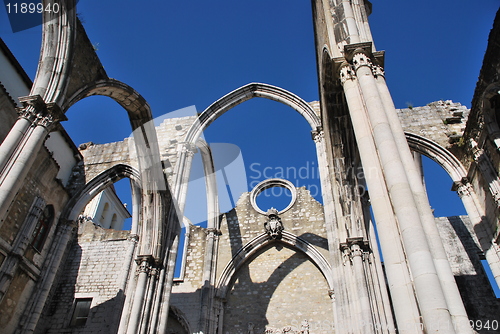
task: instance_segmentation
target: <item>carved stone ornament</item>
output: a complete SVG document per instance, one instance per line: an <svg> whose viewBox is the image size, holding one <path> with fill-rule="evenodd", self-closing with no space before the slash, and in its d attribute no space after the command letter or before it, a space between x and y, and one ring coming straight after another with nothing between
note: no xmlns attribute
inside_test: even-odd
<svg viewBox="0 0 500 334"><path fill-rule="evenodd" d="M344 63L341 65L340 72L340 80L342 84L349 80L353 80L355 77L356 76L354 71L348 63Z"/></svg>
<svg viewBox="0 0 500 334"><path fill-rule="evenodd" d="M270 208L266 214L268 217L268 221L264 222L264 227L267 233L274 239L281 239L282 233L284 229L283 225L280 218L279 218L277 209L273 208Z"/></svg>
<svg viewBox="0 0 500 334"><path fill-rule="evenodd" d="M384 69L380 66L378 65L374 65L372 68L373 75L376 77L380 76L385 77L385 73Z"/></svg>
<svg viewBox="0 0 500 334"><path fill-rule="evenodd" d="M372 64L370 58L365 54L363 50L356 50L354 51L353 62L352 60L355 69L357 70L361 67L363 66L372 67Z"/></svg>

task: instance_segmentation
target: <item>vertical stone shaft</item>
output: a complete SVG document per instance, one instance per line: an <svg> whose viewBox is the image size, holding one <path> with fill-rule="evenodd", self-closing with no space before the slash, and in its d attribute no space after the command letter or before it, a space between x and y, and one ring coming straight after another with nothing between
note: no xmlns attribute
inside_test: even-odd
<svg viewBox="0 0 500 334"><path fill-rule="evenodd" d="M11 203L18 191L24 183L22 181L28 173L39 151L48 132L46 127L39 125L34 128L24 141L19 144L23 146L15 160L15 164L9 165L10 171L3 175L3 179L0 185L0 219L5 219L9 207Z"/></svg>
<svg viewBox="0 0 500 334"><path fill-rule="evenodd" d="M325 143L324 132L320 130L313 132L313 136L316 146L320 179L322 187L322 194L324 203L325 221L332 268L332 273L334 284L334 299L333 316L334 322L337 326L336 333L339 334L348 333L347 327L343 322L347 320L346 315L342 313L345 311L335 307L335 299L341 299L345 298L342 288L343 280L340 275L342 265L339 254L334 251L338 249L340 242L338 234L338 228L335 214L336 210L333 196L334 192L334 185L331 183L326 155L326 147ZM346 305L344 301L342 305Z"/></svg>
<svg viewBox="0 0 500 334"><path fill-rule="evenodd" d="M130 314L128 325L126 333L129 334L135 334L139 333L139 327L142 318L144 305L144 299L148 283L148 278L150 269L150 264L147 258L140 258L139 269L139 273L138 277L135 291L134 295L132 308Z"/></svg>
<svg viewBox="0 0 500 334"><path fill-rule="evenodd" d="M7 136L4 140L0 146L0 177L3 173L3 170L9 160L22 139L25 135L31 124L29 120L21 116L16 122L9 132Z"/></svg>
<svg viewBox="0 0 500 334"><path fill-rule="evenodd" d="M366 104L368 116L370 121L376 146L395 213L398 220L404 245L408 258L410 267L414 280L420 308L423 318L425 327L428 333L455 333L446 301L436 270L414 197L388 120L378 91L376 82L372 72L370 60L363 50L354 50L353 61L362 95Z"/></svg>
<svg viewBox="0 0 500 334"><path fill-rule="evenodd" d="M398 118L395 107L386 84L383 73L379 67L374 73L378 74L376 78L377 85L390 127L395 139L396 145L400 155L402 163L406 171L407 176L421 219L424 231L427 238L437 272L449 310L458 333L472 333L467 314L450 265L435 222L433 213L430 206L424 185L422 181L422 174L414 159L412 154L408 146L405 134Z"/></svg>
<svg viewBox="0 0 500 334"><path fill-rule="evenodd" d="M492 232L485 229L490 225L484 221L486 215L482 209L470 183L460 183L458 186L457 192L460 197L461 198L467 213L477 235L478 241L484 252L487 261L491 269L493 275L498 285L500 286L500 259L498 247L492 240Z"/></svg>
<svg viewBox="0 0 500 334"><path fill-rule="evenodd" d="M398 228L384 181L374 142L361 98L358 86L348 64L344 63L341 68L341 78L347 103L350 111L351 119L364 172L370 195L374 215L379 233L379 239L382 250L386 272L394 308L395 317L399 326L400 333L411 334L423 333L419 328L420 318L411 280L408 270L404 253L398 232Z"/></svg>
<svg viewBox="0 0 500 334"><path fill-rule="evenodd" d="M76 224L73 222L68 222L65 224L60 224L54 238L57 241L52 244L49 253L54 255L49 259L47 259L47 270L45 270L40 278L40 285L38 285L32 298L32 304L29 305L29 311L24 313L29 316L21 322L24 324L16 330L15 334L30 334L34 333L39 321L46 303L47 299L55 281L58 271L61 266L69 244L73 239L76 228Z"/></svg>
<svg viewBox="0 0 500 334"><path fill-rule="evenodd" d="M352 264L354 271L356 283L356 286L359 298L362 323L358 325L361 333L370 333L370 329L373 328L372 313L370 303L369 295L365 275L363 254L363 250L358 243L363 241L361 239L360 241L352 243L350 252L352 260Z"/></svg>

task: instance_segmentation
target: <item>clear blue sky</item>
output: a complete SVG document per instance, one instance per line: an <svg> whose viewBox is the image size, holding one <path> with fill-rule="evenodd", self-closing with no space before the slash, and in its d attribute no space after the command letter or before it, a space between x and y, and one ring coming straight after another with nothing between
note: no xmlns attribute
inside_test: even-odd
<svg viewBox="0 0 500 334"><path fill-rule="evenodd" d="M115 1L81 0L77 8L88 34L109 76L129 84L145 97L156 116L192 105L200 112L221 96L249 82L261 82L283 87L309 101L318 100L315 54L310 1L288 0L220 1ZM440 99L460 102L469 107L495 13L500 5L499 0L423 0L419 1L397 0L373 0L373 14L369 17L377 50L386 50L386 73L388 84L397 107L420 106ZM271 173L281 167L310 168L316 164L315 151L307 123L294 111L275 102L258 99L254 99L235 108L210 126L204 135L209 142L237 144L242 150L249 180L253 182L266 166ZM130 134L130 127L124 111L110 99L93 96L70 108L65 126L77 145L89 141L101 143L121 140ZM40 27L12 34L4 9L0 11L0 35L33 79L36 69L40 44ZM433 185L430 191L431 203L439 217L466 213L456 195L450 192L451 181L445 172L431 163L426 162L427 185ZM319 183L313 176L293 182L313 187Z"/></svg>
<svg viewBox="0 0 500 334"><path fill-rule="evenodd" d="M129 84L145 97L151 106L155 117L193 104L200 111L225 94L249 82L263 82L285 88L309 101L318 100L311 6L309 1L257 0L250 3L241 1L151 1L145 2L84 0L79 2L77 10L109 76ZM386 71L388 83L397 107L418 106L441 99L450 99L469 106L486 46L488 33L499 5L499 0L484 0L474 3L464 0L419 1L381 0L374 2L370 22L377 49L386 51ZM307 123L294 111L275 102L256 98L239 106L210 126L205 135L209 142L234 143L242 149L248 178L253 179L266 167L272 167L268 175L278 168L312 166L317 162ZM69 122L63 123L77 144L88 141L99 143L121 140L130 134L130 126L123 110L110 99L95 96L77 104L68 111ZM12 34L4 9L0 14L0 34L33 79L36 70L40 41L40 27ZM428 184L444 184L436 196L440 201L430 198L438 216L464 213L459 202L442 200L450 195L451 181L432 168L427 177L434 177ZM311 185L318 180L301 181L299 185Z"/></svg>
<svg viewBox="0 0 500 334"><path fill-rule="evenodd" d="M82 0L78 6L78 12L109 76L129 84L144 96L151 106L155 117L193 104L200 111L225 94L247 83L256 81L284 87L308 101L318 100L314 43L310 1L287 0L225 1L149 1L145 2ZM469 106L494 16L499 4L499 0L483 0L475 2L463 0L418 1L374 0L370 22L377 49L386 51L386 71L388 83L397 107L418 106L441 99L450 99ZM275 102L255 99L239 106L210 126L205 135L209 142L234 143L242 149L248 178L257 177L256 169L311 166L317 162L307 123L294 111ZM69 110L65 126L77 144L89 141L100 143L121 140L130 134L130 127L124 111L110 99L94 96L79 103ZM16 33L11 32L3 9L0 13L0 34L33 79L36 70L40 41L40 27ZM438 215L451 215L465 213L457 200L443 200L450 195L451 180L434 168L426 167L433 178L428 184L437 184L442 192L431 191L431 201ZM312 184L318 180L300 180L299 185Z"/></svg>

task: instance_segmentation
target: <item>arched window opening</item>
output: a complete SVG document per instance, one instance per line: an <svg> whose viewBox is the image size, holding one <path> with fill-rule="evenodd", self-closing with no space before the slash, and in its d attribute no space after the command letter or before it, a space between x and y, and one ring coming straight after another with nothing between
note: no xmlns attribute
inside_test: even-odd
<svg viewBox="0 0 500 334"><path fill-rule="evenodd" d="M262 191L258 196L257 194L256 203L257 205L262 211L267 212L269 209L274 208L280 211L284 210L289 204L292 198L292 194L290 190L284 187L279 186L275 186Z"/></svg>
<svg viewBox="0 0 500 334"><path fill-rule="evenodd" d="M39 252L42 250L52 223L54 216L54 210L52 205L47 205L44 209L39 219L38 220L34 230L33 231L31 244L33 248Z"/></svg>
<svg viewBox="0 0 500 334"><path fill-rule="evenodd" d="M127 203L131 203L131 198L130 181L127 179L122 179L109 186L95 196L85 207L82 214L87 220L91 221L96 225L106 229L125 230L130 230L132 223L132 216L129 211Z"/></svg>

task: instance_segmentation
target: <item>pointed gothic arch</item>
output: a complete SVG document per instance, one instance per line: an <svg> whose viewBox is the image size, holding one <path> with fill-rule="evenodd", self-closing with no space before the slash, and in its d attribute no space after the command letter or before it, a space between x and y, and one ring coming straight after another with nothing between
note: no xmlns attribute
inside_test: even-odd
<svg viewBox="0 0 500 334"><path fill-rule="evenodd" d="M140 174L134 167L123 164L117 164L101 173L88 182L81 188L76 193L68 202L62 213L61 218L65 220L75 221L80 213L93 197L110 185L124 178L128 178L131 180L132 194L133 217L132 228L132 234L136 234L141 196L140 183Z"/></svg>
<svg viewBox="0 0 500 334"><path fill-rule="evenodd" d="M233 281L239 270L242 266L250 261L257 254L271 244L276 242L281 243L293 250L304 253L313 264L318 268L328 284L329 290L333 290L333 281L331 272L332 270L330 265L323 255L311 244L307 241L287 231L282 231L282 238L279 240L274 239L266 233L263 233L254 238L239 250L236 253L224 269L217 284L217 298L225 299Z"/></svg>
<svg viewBox="0 0 500 334"><path fill-rule="evenodd" d="M246 101L256 97L266 98L272 100L283 103L300 113L310 125L312 130L315 130L321 126L321 122L317 114L308 103L298 96L285 89L267 84L261 83L250 83L233 91L222 97L213 103L200 114L197 122L195 122L186 135L186 143L194 144L205 128L228 110Z"/></svg>
<svg viewBox="0 0 500 334"><path fill-rule="evenodd" d="M109 97L115 101L126 110L133 130L137 129L140 126L152 120L152 115L151 108L142 95L130 86L120 81L111 78L107 78L89 83L84 86L74 93L61 107L63 111L67 111L70 107L79 101L87 97L95 95L105 96Z"/></svg>

